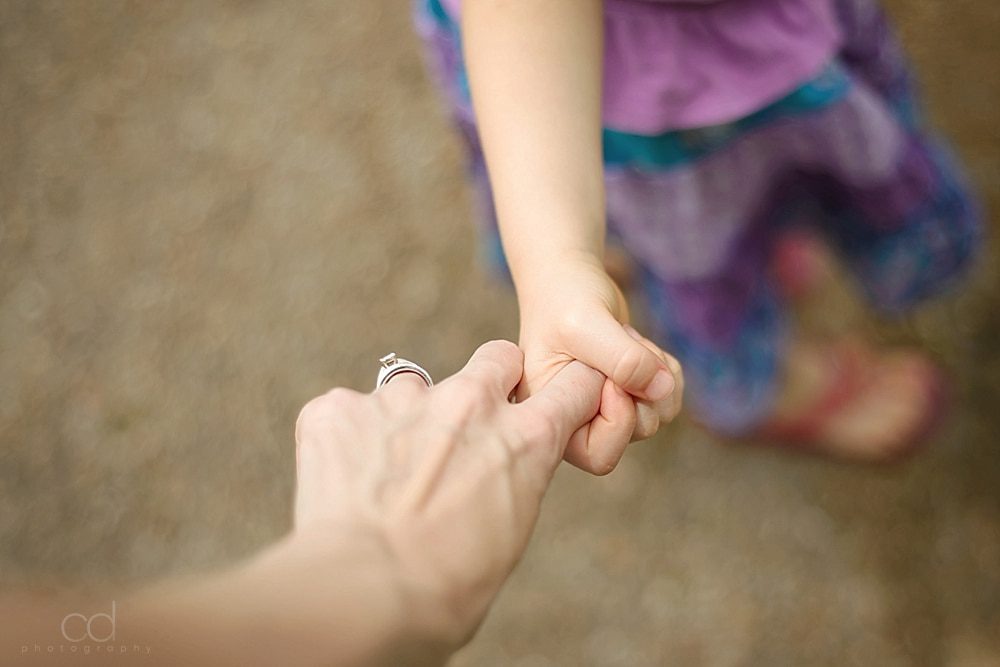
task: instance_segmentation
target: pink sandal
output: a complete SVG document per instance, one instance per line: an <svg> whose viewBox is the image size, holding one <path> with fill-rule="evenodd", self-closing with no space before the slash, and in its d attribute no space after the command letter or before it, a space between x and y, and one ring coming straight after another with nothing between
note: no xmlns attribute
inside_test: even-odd
<svg viewBox="0 0 1000 667"><path fill-rule="evenodd" d="M812 406L803 409L797 417L773 417L751 434L751 440L805 452L823 453L839 458L872 462L892 462L902 460L917 451L939 425L946 411L946 385L943 375L933 363L921 356L914 356L912 363L920 364L914 373L921 378L926 407L912 424L904 428L892 444L872 448L872 456L853 455L822 444L831 419L857 400L861 399L877 377L879 364L888 364L892 361L877 358L861 344L853 341L845 341L831 346L830 372L825 389Z"/></svg>

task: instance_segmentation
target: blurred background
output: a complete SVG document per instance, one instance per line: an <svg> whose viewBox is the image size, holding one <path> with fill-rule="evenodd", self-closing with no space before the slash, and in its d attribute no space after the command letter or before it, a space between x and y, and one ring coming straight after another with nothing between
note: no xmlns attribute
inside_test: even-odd
<svg viewBox="0 0 1000 667"><path fill-rule="evenodd" d="M0 584L5 588L71 582L136 584L167 575L202 571L237 560L288 531L294 478L292 428L300 405L335 384L368 390L381 355L392 350L421 362L438 378L456 371L480 342L517 335L516 305L507 287L492 282L479 267L460 149L426 75L405 2L323 0L174 2L0 0ZM455 665L1000 665L1000 411L1000 296L995 243L961 292L897 324L867 322L848 293L825 317L866 327L885 339L922 343L942 360L955 379L953 416L928 449L910 462L890 469L841 465L715 441L684 421L631 450L616 473L600 480L563 466L546 503L535 541L477 638L453 660ZM991 212L1000 204L1000 4L988 0L898 0L888 3L924 83L932 119L954 141Z"/></svg>

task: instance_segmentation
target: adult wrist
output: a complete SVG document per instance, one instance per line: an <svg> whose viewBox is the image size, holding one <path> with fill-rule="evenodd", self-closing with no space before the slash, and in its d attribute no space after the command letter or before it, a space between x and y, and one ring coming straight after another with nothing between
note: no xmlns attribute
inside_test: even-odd
<svg viewBox="0 0 1000 667"><path fill-rule="evenodd" d="M363 613L367 610L379 619L380 642L383 648L373 657L372 664L438 665L444 663L453 651L460 647L467 635L465 624L448 599L443 588L427 573L417 572L381 530L374 527L317 524L291 535L288 548L312 558L318 555L325 564L323 576L366 582L364 600L335 600L334 604L356 606L356 613Z"/></svg>

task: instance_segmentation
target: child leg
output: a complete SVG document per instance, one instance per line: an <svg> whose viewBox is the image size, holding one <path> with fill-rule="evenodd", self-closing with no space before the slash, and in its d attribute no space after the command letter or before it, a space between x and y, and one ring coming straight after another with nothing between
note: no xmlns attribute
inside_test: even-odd
<svg viewBox="0 0 1000 667"><path fill-rule="evenodd" d="M932 135L922 120L914 80L903 50L878 0L835 0L844 40L840 58L856 79L860 95L870 99L870 105L881 105L896 127L887 130L900 136L893 167L874 179L860 179L842 164L834 163L826 173L827 181L818 187L828 215L824 225L860 279L864 291L875 306L888 312L899 312L946 288L967 266L982 241L982 228L978 209L960 169L947 150ZM877 140L876 134L886 134L887 127L858 125L861 141Z"/></svg>
<svg viewBox="0 0 1000 667"><path fill-rule="evenodd" d="M845 182L826 182L826 208L828 213L825 228L858 278L863 291L872 305L886 313L899 313L941 292L954 284L967 268L982 242L982 228L978 211L951 160L927 139L913 134L894 178L882 183L853 185Z"/></svg>
<svg viewBox="0 0 1000 667"><path fill-rule="evenodd" d="M767 231L760 229L745 235L727 262L711 275L687 280L666 280L648 267L640 265L642 284L657 338L684 366L686 385L685 404L699 421L718 433L726 435L744 435L752 431L770 415L778 399L780 378L789 336L783 304L766 271Z"/></svg>
<svg viewBox="0 0 1000 667"><path fill-rule="evenodd" d="M839 458L875 462L893 460L915 449L940 415L940 380L936 369L917 351L877 351L858 340L827 342L811 340L788 328L781 301L765 272L761 256L750 253L727 265L722 273L711 278L681 283L665 282L647 269L644 273L646 291L661 341L684 365L686 381L685 403L698 421L720 434L794 446L797 450L821 453Z"/></svg>
<svg viewBox="0 0 1000 667"><path fill-rule="evenodd" d="M901 119L905 120L908 125L915 126L921 122L921 115L916 93L916 82L908 63L905 53L885 12L878 0L835 0L835 6L841 29L843 42L840 53L840 59L857 78L863 81L881 96Z"/></svg>

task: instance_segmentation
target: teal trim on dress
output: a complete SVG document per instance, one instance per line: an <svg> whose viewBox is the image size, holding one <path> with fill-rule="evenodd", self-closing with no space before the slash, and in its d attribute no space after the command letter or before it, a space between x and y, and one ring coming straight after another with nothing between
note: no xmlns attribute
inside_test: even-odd
<svg viewBox="0 0 1000 667"><path fill-rule="evenodd" d="M426 3L427 13L433 17L441 27L444 27L450 29L454 24L439 0L427 0Z"/></svg>
<svg viewBox="0 0 1000 667"><path fill-rule="evenodd" d="M820 111L843 99L852 87L851 77L840 62L833 60L816 76L777 101L745 117L729 123L692 129L670 131L656 135L635 134L606 128L602 131L603 139L604 165L611 168L631 168L647 171L663 171L695 162L730 145L734 141L754 130L783 119ZM461 50L461 31L439 0L422 0L425 12L455 44ZM468 82L464 66L459 63L455 84L462 101L471 106Z"/></svg>
<svg viewBox="0 0 1000 667"><path fill-rule="evenodd" d="M453 42L455 50L458 54L462 54L462 37L460 27L452 18L439 0L422 0L424 8L424 14L432 19L440 30ZM455 81L451 83L456 87L455 91L466 108L471 109L471 92L464 63L460 56L455 77Z"/></svg>
<svg viewBox="0 0 1000 667"><path fill-rule="evenodd" d="M852 86L851 77L838 62L834 61L826 66L820 74L781 99L754 113L730 123L693 129L672 131L657 135L644 135L627 133L605 128L603 132L604 164L609 167L634 167L639 169L660 171L694 162L728 146L735 140L758 128L780 120L822 110L843 99Z"/></svg>

